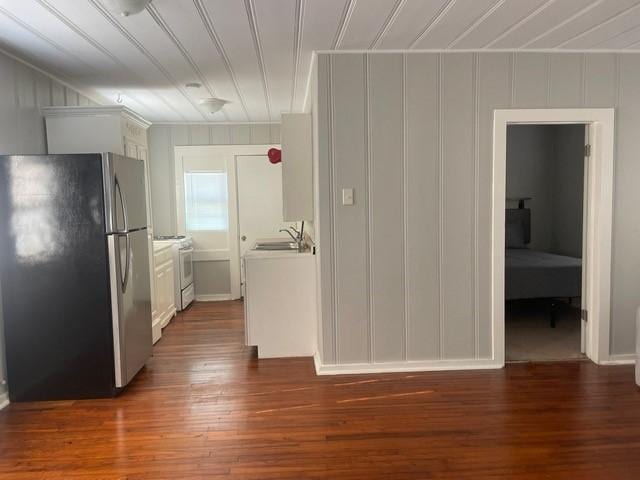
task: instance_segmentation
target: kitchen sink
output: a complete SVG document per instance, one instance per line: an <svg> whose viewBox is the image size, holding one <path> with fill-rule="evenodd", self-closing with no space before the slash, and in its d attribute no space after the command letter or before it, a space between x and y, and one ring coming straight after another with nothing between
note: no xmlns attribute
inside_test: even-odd
<svg viewBox="0 0 640 480"><path fill-rule="evenodd" d="M272 251L298 251L298 244L294 242L288 241L276 241L272 242L257 242L253 250Z"/></svg>

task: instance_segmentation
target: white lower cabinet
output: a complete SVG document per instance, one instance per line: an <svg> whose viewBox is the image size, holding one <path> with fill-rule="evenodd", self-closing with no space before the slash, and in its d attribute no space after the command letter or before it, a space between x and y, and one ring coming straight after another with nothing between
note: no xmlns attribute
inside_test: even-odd
<svg viewBox="0 0 640 480"><path fill-rule="evenodd" d="M160 339L161 335L161 329L165 327L176 314L174 282L174 270L173 245L163 245L157 248L154 244L154 268L155 300L152 314L153 318L153 339L154 343Z"/></svg>
<svg viewBox="0 0 640 480"><path fill-rule="evenodd" d="M245 329L247 345L257 346L259 358L314 356L316 347L316 319L315 256L309 253L270 252L266 251L250 251L244 256L245 282Z"/></svg>

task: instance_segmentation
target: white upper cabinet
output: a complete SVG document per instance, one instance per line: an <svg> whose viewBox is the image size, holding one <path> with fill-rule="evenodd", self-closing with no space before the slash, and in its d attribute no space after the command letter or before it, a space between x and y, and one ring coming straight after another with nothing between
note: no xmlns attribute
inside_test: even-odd
<svg viewBox="0 0 640 480"><path fill-rule="evenodd" d="M292 222L313 219L313 177L312 156L313 152L312 145L312 118L310 114L302 113L282 114L281 137L282 157L283 193L283 221Z"/></svg>
<svg viewBox="0 0 640 480"><path fill-rule="evenodd" d="M149 178L147 130L151 124L131 110L123 106L83 106L78 107L46 107L42 109L46 124L48 154L77 153L94 153L109 152L143 160L145 166L147 206L147 222L150 235L153 231L152 226L151 199Z"/></svg>

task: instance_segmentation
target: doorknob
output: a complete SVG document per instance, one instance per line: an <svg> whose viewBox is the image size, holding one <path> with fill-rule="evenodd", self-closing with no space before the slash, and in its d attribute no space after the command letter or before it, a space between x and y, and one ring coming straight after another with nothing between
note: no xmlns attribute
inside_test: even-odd
<svg viewBox="0 0 640 480"><path fill-rule="evenodd" d="M246 237L247 238L244 234L241 238L242 241L246 241Z"/></svg>

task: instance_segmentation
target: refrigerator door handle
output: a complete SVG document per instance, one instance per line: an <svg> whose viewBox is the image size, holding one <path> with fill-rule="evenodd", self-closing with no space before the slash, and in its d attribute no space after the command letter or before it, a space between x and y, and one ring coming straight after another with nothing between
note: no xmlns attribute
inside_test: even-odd
<svg viewBox="0 0 640 480"><path fill-rule="evenodd" d="M119 198L122 209L123 215L124 227L123 232L128 232L128 218L126 204L125 200L117 175L114 175L114 192L117 193L118 198ZM117 223L117 209L114 213L116 218L115 219Z"/></svg>
<svg viewBox="0 0 640 480"><path fill-rule="evenodd" d="M129 280L130 261L131 249L131 245L130 238L128 233L125 233L117 235L125 238L125 247L126 251L125 256L126 256L125 260L124 269L122 270L121 281L122 293L126 293Z"/></svg>
<svg viewBox="0 0 640 480"><path fill-rule="evenodd" d="M125 297L118 287L122 285L122 274L118 271L122 268L119 251L119 237L116 235L108 235L108 249L111 291L112 317L114 357L115 381L116 387L120 387L124 385L123 378L124 378L123 351L124 346L121 341L121 333L122 299Z"/></svg>

